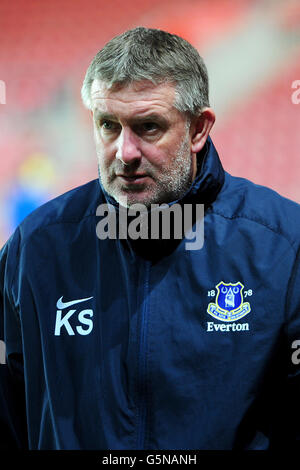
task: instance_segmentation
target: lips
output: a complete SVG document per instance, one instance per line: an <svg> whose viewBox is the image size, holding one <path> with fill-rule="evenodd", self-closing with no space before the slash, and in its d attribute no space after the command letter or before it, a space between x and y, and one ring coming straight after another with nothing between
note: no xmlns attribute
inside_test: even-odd
<svg viewBox="0 0 300 470"><path fill-rule="evenodd" d="M120 178L123 181L127 183L141 183L149 176L146 174L130 174L132 175L117 174L116 176Z"/></svg>

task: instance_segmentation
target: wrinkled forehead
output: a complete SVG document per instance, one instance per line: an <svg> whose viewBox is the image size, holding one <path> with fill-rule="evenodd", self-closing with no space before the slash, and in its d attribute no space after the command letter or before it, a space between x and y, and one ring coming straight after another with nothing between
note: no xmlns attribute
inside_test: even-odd
<svg viewBox="0 0 300 470"><path fill-rule="evenodd" d="M149 101L159 99L166 102L167 104L174 105L176 87L174 83L168 82L154 83L148 80L140 80L127 83L118 82L110 85L105 82L98 79L95 79L92 84L90 94L91 102L100 99L118 99L130 102L136 100Z"/></svg>

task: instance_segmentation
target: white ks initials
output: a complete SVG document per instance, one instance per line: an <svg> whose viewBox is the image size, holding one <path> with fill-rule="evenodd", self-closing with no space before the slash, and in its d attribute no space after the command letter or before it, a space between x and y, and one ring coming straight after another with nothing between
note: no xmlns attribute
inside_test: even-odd
<svg viewBox="0 0 300 470"><path fill-rule="evenodd" d="M54 336L60 336L63 326L69 335L75 335L74 329L72 327L69 321L74 314L77 313L77 318L80 325L76 325L76 330L79 335L86 335L90 334L93 328L93 323L92 319L93 315L93 310L89 309L85 309L78 312L78 309L69 309L66 313L62 311L72 306L79 303L87 301L93 298L93 297L75 300L67 302L63 302L62 297L57 301L56 307L57 306L55 329Z"/></svg>

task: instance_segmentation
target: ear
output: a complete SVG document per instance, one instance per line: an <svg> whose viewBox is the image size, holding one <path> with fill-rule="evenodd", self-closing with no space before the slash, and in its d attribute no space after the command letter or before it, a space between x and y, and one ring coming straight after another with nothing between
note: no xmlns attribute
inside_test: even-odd
<svg viewBox="0 0 300 470"><path fill-rule="evenodd" d="M203 148L208 136L211 129L215 121L215 114L212 109L207 107L202 110L200 115L192 122L191 131L192 129L191 142L191 149L192 153L197 153Z"/></svg>

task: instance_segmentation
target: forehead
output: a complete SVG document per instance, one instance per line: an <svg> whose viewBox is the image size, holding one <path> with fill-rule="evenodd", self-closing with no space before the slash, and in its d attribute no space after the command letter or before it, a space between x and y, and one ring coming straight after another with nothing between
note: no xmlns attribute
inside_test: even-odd
<svg viewBox="0 0 300 470"><path fill-rule="evenodd" d="M128 115L142 115L150 112L154 112L162 114L166 114L170 112L180 112L174 107L175 93L175 85L170 83L163 83L156 85L148 81L139 81L131 83L121 87L109 89L105 83L97 79L92 83L91 92L91 97L92 109L96 111Z"/></svg>

